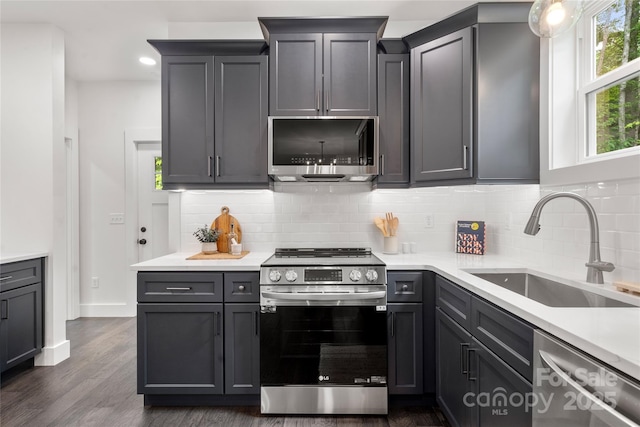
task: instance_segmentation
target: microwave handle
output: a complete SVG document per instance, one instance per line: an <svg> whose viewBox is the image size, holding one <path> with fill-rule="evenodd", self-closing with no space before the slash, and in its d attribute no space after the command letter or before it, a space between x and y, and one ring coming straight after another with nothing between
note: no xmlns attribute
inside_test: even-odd
<svg viewBox="0 0 640 427"><path fill-rule="evenodd" d="M385 159L384 154L381 154L380 157L380 175L383 176L384 176L385 172Z"/></svg>

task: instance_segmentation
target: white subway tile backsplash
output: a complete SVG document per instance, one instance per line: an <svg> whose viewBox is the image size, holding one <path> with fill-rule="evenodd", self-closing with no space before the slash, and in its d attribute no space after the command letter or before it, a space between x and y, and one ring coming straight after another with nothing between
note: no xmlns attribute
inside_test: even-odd
<svg viewBox="0 0 640 427"><path fill-rule="evenodd" d="M385 212L393 212L400 220L398 235L400 242L416 242L418 251L454 251L455 220L484 220L487 225L487 253L506 256L542 269L552 267L580 280L584 280L590 240L587 216L581 203L568 199L554 199L544 208L540 219L541 229L537 236L524 235L523 230L533 208L541 197L552 192L570 191L587 197L598 214L603 259L616 263L616 271L605 274L605 280L640 280L640 179L569 186L507 185L486 185L405 189L386 189L369 191L368 187L358 184L336 185L275 185L277 191L214 191L181 193L181 250L197 252L200 247L192 234L196 227L211 223L220 213L221 206L227 206L242 225L245 249L253 251L272 251L275 247L314 246L365 246L381 252L383 244L382 236L373 223L374 216L384 217ZM426 214L433 215L433 228L426 228Z"/></svg>

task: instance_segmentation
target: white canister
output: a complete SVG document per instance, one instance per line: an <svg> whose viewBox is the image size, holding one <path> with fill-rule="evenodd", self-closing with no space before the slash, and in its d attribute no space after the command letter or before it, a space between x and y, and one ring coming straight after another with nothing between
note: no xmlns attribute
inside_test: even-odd
<svg viewBox="0 0 640 427"><path fill-rule="evenodd" d="M384 242L383 253L388 254L397 254L398 252L398 241L397 236L386 236L388 237L384 237Z"/></svg>

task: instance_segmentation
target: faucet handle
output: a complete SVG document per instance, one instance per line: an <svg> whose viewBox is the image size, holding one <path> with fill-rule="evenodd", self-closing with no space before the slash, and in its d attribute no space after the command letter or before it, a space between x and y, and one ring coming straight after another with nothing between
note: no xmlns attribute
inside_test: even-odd
<svg viewBox="0 0 640 427"><path fill-rule="evenodd" d="M594 261L592 262L586 262L585 266L596 269L602 271L610 272L614 270L615 268L614 264L609 262L601 261Z"/></svg>

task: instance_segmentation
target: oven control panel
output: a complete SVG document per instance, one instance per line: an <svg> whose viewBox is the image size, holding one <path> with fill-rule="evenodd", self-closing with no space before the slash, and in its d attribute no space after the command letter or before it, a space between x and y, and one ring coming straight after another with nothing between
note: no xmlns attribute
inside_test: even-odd
<svg viewBox="0 0 640 427"><path fill-rule="evenodd" d="M273 266L271 267L261 267L260 282L263 285L276 284L298 284L302 285L309 284L379 284L386 285L386 271L384 266L332 266L312 267L294 266L290 267Z"/></svg>

